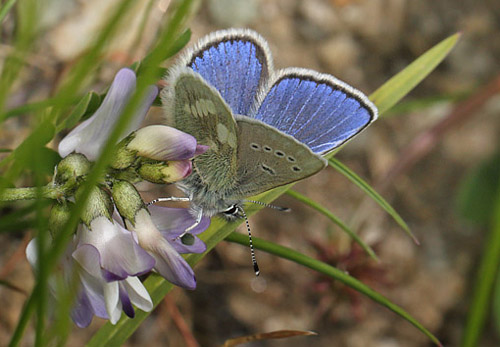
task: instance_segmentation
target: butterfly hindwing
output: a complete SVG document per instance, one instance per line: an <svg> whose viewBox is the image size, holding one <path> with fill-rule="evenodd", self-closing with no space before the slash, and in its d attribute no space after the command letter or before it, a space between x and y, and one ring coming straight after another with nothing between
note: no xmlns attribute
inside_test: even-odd
<svg viewBox="0 0 500 347"><path fill-rule="evenodd" d="M323 74L310 70L295 68L288 68L277 73L263 97L253 112L254 117L284 132L310 147L314 153L325 154L338 147L361 131L378 117L376 108L362 93L329 75Z"/></svg>
<svg viewBox="0 0 500 347"><path fill-rule="evenodd" d="M231 108L233 114L247 114L254 103L257 95L265 86L272 67L271 57L266 41L258 34L250 30L230 29L216 32L202 40L181 59L180 65L185 65L201 75L206 81L216 89Z"/></svg>
<svg viewBox="0 0 500 347"><path fill-rule="evenodd" d="M228 105L224 101L216 90L205 82L198 74L187 68L179 68L171 73L168 82L171 86L168 93L163 94L163 103L167 109L167 113L173 121L173 125L178 129L194 136L199 144L209 146L209 150L195 158L193 162L193 169L200 178L202 183L206 185L209 190L215 191L227 188L235 183L237 143L236 130L236 124Z"/></svg>
<svg viewBox="0 0 500 347"><path fill-rule="evenodd" d="M326 161L318 155L314 154L310 149L293 138L257 120L244 116L237 115L238 137L239 144L237 157L238 167L237 173L238 177L238 191L241 198L260 193L270 189L308 177L326 167Z"/></svg>

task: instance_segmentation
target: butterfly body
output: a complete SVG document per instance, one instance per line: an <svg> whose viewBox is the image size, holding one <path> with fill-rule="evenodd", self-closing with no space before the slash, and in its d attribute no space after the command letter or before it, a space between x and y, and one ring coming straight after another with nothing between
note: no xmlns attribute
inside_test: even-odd
<svg viewBox="0 0 500 347"><path fill-rule="evenodd" d="M238 216L245 198L313 175L326 166L326 161L322 156L336 148L360 132L377 117L376 108L363 94L331 76L304 69L294 68L273 71L271 56L266 42L257 34L248 30L226 30L208 36L186 54L180 60L170 71L162 97L168 123L196 138L198 143L210 147L207 151L193 159L193 173L178 185L189 197L194 214L210 216L222 213L227 217Z"/></svg>

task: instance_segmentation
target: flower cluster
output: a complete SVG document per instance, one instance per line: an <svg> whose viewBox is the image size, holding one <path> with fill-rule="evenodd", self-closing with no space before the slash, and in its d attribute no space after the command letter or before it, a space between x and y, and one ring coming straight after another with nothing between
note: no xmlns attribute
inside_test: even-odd
<svg viewBox="0 0 500 347"><path fill-rule="evenodd" d="M205 151L206 147L197 145L195 138L168 126L154 125L138 129L157 94L157 87L149 86L145 97L135 112L131 126L122 136L106 177L93 189L87 201L78 227L67 249L61 265L68 286L77 277L78 283L72 315L74 322L81 327L88 326L94 315L106 319L115 324L123 312L130 317L134 316L134 306L145 311L150 311L153 306L150 296L138 277L153 270L174 284L187 289L195 289L196 282L193 270L180 254L187 253L203 253L207 246L196 236L208 227L209 219L205 218L184 237L180 237L187 228L194 224L194 219L187 209L156 206L146 206L133 183L144 180L156 183L171 183L185 178L192 170L191 158ZM59 163L53 184L74 185L73 193L53 206L51 217L51 233L57 233L57 228L67 219L74 201L78 201L80 189L79 183L84 182L92 162L99 156L104 144L135 90L136 76L132 70L122 69L117 74L104 100L94 115L79 125L61 141L58 150L63 160ZM29 262L36 269L37 253L36 242L32 239L26 251Z"/></svg>

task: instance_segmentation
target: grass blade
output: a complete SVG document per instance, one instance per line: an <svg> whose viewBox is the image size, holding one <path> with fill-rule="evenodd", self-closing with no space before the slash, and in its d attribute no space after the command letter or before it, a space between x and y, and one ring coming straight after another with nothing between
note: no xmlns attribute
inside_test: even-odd
<svg viewBox="0 0 500 347"><path fill-rule="evenodd" d="M432 340L438 346L442 345L434 335L408 313L382 295L343 271L320 261L307 256L292 249L269 242L258 238L254 238L254 243L255 248L291 261L319 272L341 282L350 287L363 294L369 298L392 311L412 324ZM225 238L228 241L248 246L248 238L244 234L232 233Z"/></svg>
<svg viewBox="0 0 500 347"><path fill-rule="evenodd" d="M440 62L444 60L451 50L456 44L461 35L459 32L444 40L426 52L409 65L402 71L390 79L374 92L370 95L370 99L374 102L378 109L380 115L388 110L405 96L428 75L433 71Z"/></svg>
<svg viewBox="0 0 500 347"><path fill-rule="evenodd" d="M8 0L0 9L0 25L3 21L3 20L12 7L16 2L18 0Z"/></svg>
<svg viewBox="0 0 500 347"><path fill-rule="evenodd" d="M343 222L331 212L327 209L322 206L318 203L299 193L290 189L285 193L310 207L314 209L325 216L337 225L357 243L361 246L370 257L377 261L379 260L372 248L368 245L355 233Z"/></svg>
<svg viewBox="0 0 500 347"><path fill-rule="evenodd" d="M500 189L497 189L497 193L495 205L492 215L491 231L484 243L485 247L476 277L475 286L464 332L461 343L462 347L470 347L477 346L486 321L486 317L490 314L490 310L492 305L492 295L496 277L500 263ZM498 186L500 188L500 180Z"/></svg>
<svg viewBox="0 0 500 347"><path fill-rule="evenodd" d="M413 240L417 245L419 242L406 223L390 204L367 183L351 170L343 164L338 160L334 158L328 159L329 165L338 171L361 189L369 196L391 216L403 229Z"/></svg>

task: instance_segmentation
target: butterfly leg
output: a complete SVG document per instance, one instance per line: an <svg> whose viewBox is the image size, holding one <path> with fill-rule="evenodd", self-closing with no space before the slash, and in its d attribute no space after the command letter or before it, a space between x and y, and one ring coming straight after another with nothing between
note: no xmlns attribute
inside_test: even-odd
<svg viewBox="0 0 500 347"><path fill-rule="evenodd" d="M185 197L169 197L167 198L158 198L153 200L148 203L147 202L147 206L153 205L159 202L165 202L169 201L178 202L189 202L190 200L189 198Z"/></svg>

